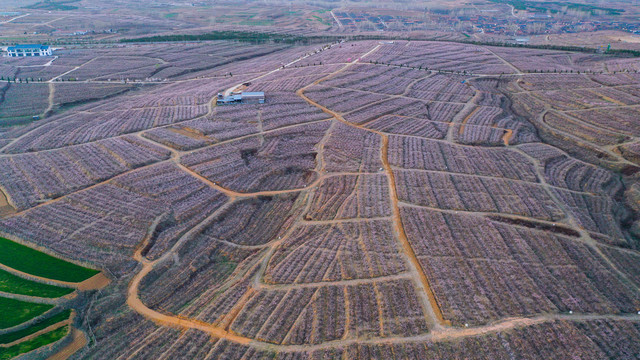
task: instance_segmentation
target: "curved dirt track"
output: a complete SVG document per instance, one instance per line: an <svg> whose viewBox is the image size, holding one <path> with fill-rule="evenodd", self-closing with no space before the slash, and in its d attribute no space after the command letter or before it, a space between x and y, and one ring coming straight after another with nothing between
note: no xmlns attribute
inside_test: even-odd
<svg viewBox="0 0 640 360"><path fill-rule="evenodd" d="M449 324L443 317L425 274L407 238L401 221L393 173L387 160L388 152L388 135L350 123L345 120L337 113L315 102L304 95L304 90L342 72L360 60L357 59L335 72L300 89L296 93L310 104L320 109L342 123L367 131L375 133L382 137L381 157L385 171L389 179L389 189L392 201L394 226L411 270L411 276L419 289L424 303L425 311L428 315L427 321L437 329ZM227 330L228 326L224 327L214 325L198 320L185 318L180 316L163 314L147 307L139 297L139 289L142 279L153 269L153 265L170 255L172 251L167 252L163 257L152 262L145 260L141 252L157 224L157 218L142 244L135 253L134 258L141 263L142 268L131 281L128 288L127 303L132 309L158 324L185 329L197 329L208 333L217 338L221 338L242 344L250 344L261 347L281 347L289 349L297 349L292 345L277 345L252 339L235 334ZM219 189L231 197L231 201L238 196L256 196L266 194L277 194L305 190L317 185L323 177L319 177L312 185L303 189L250 193L239 193L223 188ZM188 172L214 188L218 188L218 185L188 169ZM197 233L197 225L180 239L173 249L179 247L181 242L186 241L190 233ZM365 54L361 58L377 50L381 46L378 45ZM275 248L282 240L271 244L271 249ZM335 342L329 342L327 347L335 346ZM268 262L269 257L267 255L264 260ZM235 312L239 312L242 308L238 308Z"/></svg>
<svg viewBox="0 0 640 360"><path fill-rule="evenodd" d="M185 330L194 329L205 332L216 338L223 339L257 348L288 352L301 351L309 351L347 346L353 344L372 344L401 343L431 341L442 341L475 336L560 320L584 321L589 320L625 320L640 321L640 315L584 314L547 314L529 317L520 317L503 319L490 324L472 327L451 327L451 323L444 318L429 281L406 235L400 215L400 207L396 190L396 180L391 166L388 161L389 139L387 134L346 121L341 115L312 100L304 94L305 90L340 73L361 60L357 59L338 70L298 90L296 94L313 106L317 107L337 121L352 127L378 135L381 139L380 157L388 180L392 209L392 219L398 240L409 269L407 273L397 276L409 278L413 281L421 298L427 322L433 327L428 333L412 336L375 337L363 339L357 338L347 338L310 345L280 345L254 339L237 334L229 330L233 321L256 290L270 285L261 283L260 279L273 251L284 239L264 245L270 248L259 261L261 265L253 284L230 313L226 315L220 325L216 325L176 315L160 313L146 306L140 298L140 284L143 278L152 271L154 265L166 259L193 234L198 232L198 228L210 218L216 215L217 211L181 237L171 250L155 261L148 261L143 257L141 252L149 239L145 239L143 244L138 249L134 257L142 265L141 269L133 278L128 286L127 303L129 307L157 324ZM249 193L239 193L222 187L185 167L180 167L210 186L221 191L230 197L229 205L237 197L247 197L263 195L271 195L308 190L316 186L324 176L320 176L316 181L303 189ZM507 147L513 132L506 132L502 139ZM376 51L380 44L364 54L361 58ZM360 280L349 280L349 283L358 283ZM287 289L297 285L286 285ZM148 235L153 233L154 224Z"/></svg>
<svg viewBox="0 0 640 360"><path fill-rule="evenodd" d="M78 283L64 281L51 279L38 276L27 273L14 269L3 264L0 264L0 269L7 271L23 278L33 280L47 284L77 289L78 290L83 291L100 289L106 287L111 281L108 277L101 272L88 279Z"/></svg>
<svg viewBox="0 0 640 360"><path fill-rule="evenodd" d="M428 304L424 304L424 309L428 316L428 322L438 328L443 325L451 325L448 321L444 319L436 298L431 288L430 283L407 237L401 220L397 194L395 177L392 169L388 161L388 143L389 139L386 134L347 121L339 114L331 110L307 97L304 93L306 89L328 79L345 70L360 60L357 59L339 70L298 90L296 94L312 105L319 108L324 112L330 115L345 125L376 134L381 137L382 142L381 153L380 157L386 174L387 174L393 215L392 217L395 230L406 257L408 259L410 270L417 278L416 285L421 290L420 295L426 295ZM361 57L364 57L374 52L381 46L378 45Z"/></svg>
<svg viewBox="0 0 640 360"><path fill-rule="evenodd" d="M132 280L129 286L127 300L127 305L140 314L158 324L181 329L196 329L208 333L214 337L226 339L241 344L248 344L253 340L248 338L233 334L221 328L202 321L163 314L151 309L144 305L138 295L140 281L152 270L154 262L143 262L142 269Z"/></svg>
<svg viewBox="0 0 640 360"><path fill-rule="evenodd" d="M58 352L54 354L47 358L47 360L65 360L67 359L85 346L88 342L85 334L81 331L72 327L71 333L72 332L71 336L73 336L73 341L64 347Z"/></svg>
<svg viewBox="0 0 640 360"><path fill-rule="evenodd" d="M14 341L9 343L4 344L0 344L0 348L7 348L21 343L35 338L41 335L57 329L63 326L67 325L71 325L73 320L73 315L70 319L62 321L47 327L34 333Z"/></svg>

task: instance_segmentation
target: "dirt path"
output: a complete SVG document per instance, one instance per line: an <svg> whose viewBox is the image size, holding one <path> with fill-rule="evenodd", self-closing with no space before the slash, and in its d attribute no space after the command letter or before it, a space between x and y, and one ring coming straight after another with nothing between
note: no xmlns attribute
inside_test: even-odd
<svg viewBox="0 0 640 360"><path fill-rule="evenodd" d="M11 215L15 213L16 212L15 208L11 205L8 198L1 188L0 189L0 217Z"/></svg>
<svg viewBox="0 0 640 360"><path fill-rule="evenodd" d="M601 146L591 143L584 139L560 129L553 127L544 120L547 113L555 111L549 108L547 108L537 116L535 121L542 126L548 129L550 132L559 137L564 137L572 139L574 143L579 144L587 148L591 147L594 151L598 151L608 155L616 161L608 161L612 163L626 164L627 165L635 166L636 165L605 146ZM564 112L556 111L569 118L579 124L585 124L592 128L593 126ZM616 133L615 131L603 126L604 130Z"/></svg>
<svg viewBox="0 0 640 360"><path fill-rule="evenodd" d="M330 12L330 14L331 14L333 18L336 22L338 24L339 28L343 28L343 25L336 16L333 11L332 9Z"/></svg>
<svg viewBox="0 0 640 360"><path fill-rule="evenodd" d="M105 287L112 281L102 272L82 282L77 285L77 290L84 291L100 289Z"/></svg>
<svg viewBox="0 0 640 360"><path fill-rule="evenodd" d="M246 197L273 196L283 194L299 192L318 185L325 177L323 176L318 176L313 182L302 188L279 190L263 191L247 193L239 192L232 190L223 187L183 165L177 162L178 167L189 174L207 184L211 187L223 193L233 199L240 197L241 198Z"/></svg>
<svg viewBox="0 0 640 360"><path fill-rule="evenodd" d="M323 111L342 123L365 131L374 133L381 137L382 141L381 152L381 159L388 178L389 190L392 206L392 218L393 222L401 248L402 248L415 284L418 289L418 295L420 296L425 313L427 316L427 321L437 329L444 325L450 325L450 323L444 319L436 298L433 292L429 281L407 237L402 223L396 190L396 183L392 168L388 161L388 145L389 139L387 135L381 132L369 129L363 126L351 123L345 120L341 115L334 111L329 109L307 97L304 93L305 90L342 72L358 62L363 58L379 49L381 45L378 45L359 58L333 73L306 86L298 90L296 94L312 105L319 108Z"/></svg>
<svg viewBox="0 0 640 360"><path fill-rule="evenodd" d="M294 64L307 58L315 54L316 53L310 53L302 56L297 59L290 62L278 68L273 70L251 79L235 85L225 90L223 94L225 97L230 95L233 91L242 87L244 83L253 82L267 76L277 72L284 68ZM331 48L337 44L333 44L328 47Z"/></svg>
<svg viewBox="0 0 640 360"><path fill-rule="evenodd" d="M462 135L464 132L465 127L467 122L480 108L481 107L476 107L461 121L458 133L460 135ZM454 123L452 122L451 124L453 125Z"/></svg>
<svg viewBox="0 0 640 360"><path fill-rule="evenodd" d="M455 143L454 138L454 130L457 124L461 124L459 130L459 134L463 133L465 124L471 116L477 112L479 108L476 103L479 98L481 97L482 93L476 89L473 97L466 103L461 111L457 114L454 117L450 123L448 123L449 126L444 140L450 143Z"/></svg>
<svg viewBox="0 0 640 360"><path fill-rule="evenodd" d="M519 149L515 150L531 161L535 165L534 167L542 186L548 195L557 206L566 214L568 222L568 226L580 234L580 239L588 246L623 279L625 279L628 283L636 292L640 292L640 288L632 281L628 277L625 273L621 271L615 263L600 249L599 245L600 243L592 238L589 232L582 226L581 226L573 212L557 197L548 184L540 161L523 151Z"/></svg>
<svg viewBox="0 0 640 360"><path fill-rule="evenodd" d="M236 334L230 330L233 321L257 290L268 287L281 287L285 289L309 286L320 286L325 284L297 284L273 285L260 282L275 250L299 224L305 224L299 218L283 237L266 244L268 248L258 261L257 265L250 265L251 269L259 268L251 285L240 301L236 304L219 325L210 324L202 321L177 315L161 313L147 307L140 298L139 291L141 280L152 271L154 265L171 258L182 245L189 241L216 216L227 208L238 196L256 196L260 194L274 194L295 191L304 191L316 186L317 182L303 189L243 194L220 188L224 192L231 196L230 201L180 237L174 246L156 261L149 261L142 256L142 250L146 247L149 235L137 250L134 257L143 266L130 282L127 293L127 304L135 311L158 324L181 329L196 329L216 337L262 349L282 351L311 351L346 346L355 344L405 343L409 342L442 341L481 335L489 333L519 328L556 320L574 320L619 319L640 321L640 315L585 314L579 315L547 314L534 317L510 318L483 326L459 328L445 326L450 324L442 315L429 281L406 235L400 214L400 204L396 190L396 180L388 160L389 152L389 135L359 125L347 122L341 115L313 101L303 93L306 89L340 73L359 61L358 59L321 79L298 90L296 94L312 105L320 109L336 120L349 126L377 134L382 140L380 155L384 169L389 181L389 190L392 206L392 215L389 219L393 221L399 244L405 257L409 271L393 276L399 278L410 278L416 286L428 321L434 328L429 332L411 337L397 337L351 338L347 336L341 340L329 341L313 345L278 345ZM212 186L220 186L184 167L186 171ZM354 283L376 281L369 279L346 280L344 285ZM317 165L322 174L322 158ZM379 45L363 56L363 57L378 49ZM310 203L311 194L307 200L307 209ZM322 148L320 144L319 154L321 158ZM305 211L301 211L300 217ZM326 177L322 175L319 179Z"/></svg>
<svg viewBox="0 0 640 360"><path fill-rule="evenodd" d="M398 280L402 280L411 279L411 273L407 272L401 272L401 273L376 277L350 279L342 280L327 281L303 283L283 284L274 284L262 282L255 286L259 289L282 290L286 290L308 288L314 288L326 286L351 286Z"/></svg>
<svg viewBox="0 0 640 360"><path fill-rule="evenodd" d="M34 333L19 339L9 343L4 344L0 344L0 348L7 348L18 344L35 338L41 335L57 329L63 326L72 324L74 314L69 319L62 321L45 328Z"/></svg>
<svg viewBox="0 0 640 360"><path fill-rule="evenodd" d="M166 315L151 309L144 305L138 295L140 282L153 268L154 262L143 262L142 270L134 277L129 286L127 300L127 305L140 314L160 325L183 329L196 329L208 333L212 336L242 344L249 344L252 339L230 333L223 328L209 324L205 322L193 319L189 319L174 315Z"/></svg>
<svg viewBox="0 0 640 360"><path fill-rule="evenodd" d="M223 193L232 199L239 198L243 198L263 196L273 196L304 191L317 186L323 181L328 178L338 176L357 176L367 174L367 173L334 172L329 174L320 175L312 182L301 188L277 190L270 190L254 192L239 192L225 188L203 176L189 168L177 162L177 166L192 176L200 180L208 185L212 188L217 190Z"/></svg>
<svg viewBox="0 0 640 360"><path fill-rule="evenodd" d="M127 297L127 303L130 308L159 325L182 329L194 329L206 332L215 337L229 340L237 343L244 344L250 343L252 339L236 335L227 331L223 328L198 320L186 318L176 315L171 315L163 314L148 307L143 303L139 296L139 289L141 280L152 271L154 265L168 259L185 243L200 232L202 228L208 224L210 220L219 215L220 212L225 210L232 202L228 202L184 234L174 245L174 246L161 257L154 261L149 261L145 259L142 253L153 233L153 224L150 228L144 240L137 249L134 255L134 259L138 260L142 266L141 270L135 275L128 286ZM154 222L155 226L159 221L160 217Z"/></svg>
<svg viewBox="0 0 640 360"><path fill-rule="evenodd" d="M502 57L498 55L487 47L484 48L500 60L506 65L515 71L515 75L521 75L523 74L522 71L515 66L511 63L506 60Z"/></svg>
<svg viewBox="0 0 640 360"><path fill-rule="evenodd" d="M10 23L20 18L22 18L30 15L32 14L28 13L26 14L20 15L8 20L0 22L0 24L5 24Z"/></svg>
<svg viewBox="0 0 640 360"><path fill-rule="evenodd" d="M48 106L43 112L42 114L43 118L47 114L53 109L54 103L55 89L55 85L53 82L49 82L48 85L49 92L48 97Z"/></svg>
<svg viewBox="0 0 640 360"><path fill-rule="evenodd" d="M513 135L513 130L509 129L504 129L504 133L505 132L502 138L503 141L505 146L509 146L509 143Z"/></svg>
<svg viewBox="0 0 640 360"><path fill-rule="evenodd" d="M110 283L110 279L106 277L102 272L82 282L76 283L46 278L30 274L14 269L3 264L0 264L0 269L4 270L20 277L30 280L52 285L73 288L80 290L93 290L102 288Z"/></svg>
<svg viewBox="0 0 640 360"><path fill-rule="evenodd" d="M47 360L65 360L67 359L85 346L88 342L85 334L81 331L72 327L72 332L71 336L73 336L73 341L56 353L47 358Z"/></svg>

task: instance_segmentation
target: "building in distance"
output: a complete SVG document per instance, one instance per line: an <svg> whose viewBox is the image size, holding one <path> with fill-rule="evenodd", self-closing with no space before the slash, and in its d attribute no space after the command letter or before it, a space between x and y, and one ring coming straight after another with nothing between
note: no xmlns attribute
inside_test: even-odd
<svg viewBox="0 0 640 360"><path fill-rule="evenodd" d="M7 49L8 55L10 57L16 57L39 56L52 56L52 51L51 47L47 45L33 44L24 44L22 45L9 46Z"/></svg>
<svg viewBox="0 0 640 360"><path fill-rule="evenodd" d="M228 96L225 96L221 93L218 94L217 105L240 104L263 104L265 101L265 96L264 92L244 92L240 93L232 93Z"/></svg>

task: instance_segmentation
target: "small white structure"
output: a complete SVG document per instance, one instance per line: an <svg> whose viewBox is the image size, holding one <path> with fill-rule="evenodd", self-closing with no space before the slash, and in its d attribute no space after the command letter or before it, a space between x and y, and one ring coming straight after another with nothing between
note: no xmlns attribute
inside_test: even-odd
<svg viewBox="0 0 640 360"><path fill-rule="evenodd" d="M261 104L265 103L265 97L264 92L231 92L231 95L226 97L221 93L218 94L217 105L238 104Z"/></svg>
<svg viewBox="0 0 640 360"><path fill-rule="evenodd" d="M7 49L8 55L10 57L16 57L39 56L52 56L52 51L51 47L47 45L33 44L24 44L22 45L9 46Z"/></svg>

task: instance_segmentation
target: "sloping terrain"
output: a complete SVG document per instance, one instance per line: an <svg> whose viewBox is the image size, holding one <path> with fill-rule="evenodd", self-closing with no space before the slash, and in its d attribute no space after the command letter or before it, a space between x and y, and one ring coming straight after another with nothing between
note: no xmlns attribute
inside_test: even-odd
<svg viewBox="0 0 640 360"><path fill-rule="evenodd" d="M197 68L154 86L92 102L2 134L0 188L15 211L0 219L0 231L69 258L89 262L111 277L111 285L74 305L81 317L77 325L91 341L72 356L81 359L277 359L534 358L637 358L640 354L640 228L639 217L640 117L636 115L640 80L633 71L608 71L626 63L613 57L583 58L568 52L539 52L539 69L526 61L532 50L492 48L441 42L362 42L337 43L320 51L308 48L272 49L224 66L225 77L219 68ZM266 103L215 106L216 95L243 82L247 91L266 91ZM115 65L102 55L104 69Z"/></svg>

